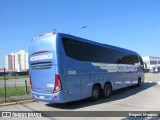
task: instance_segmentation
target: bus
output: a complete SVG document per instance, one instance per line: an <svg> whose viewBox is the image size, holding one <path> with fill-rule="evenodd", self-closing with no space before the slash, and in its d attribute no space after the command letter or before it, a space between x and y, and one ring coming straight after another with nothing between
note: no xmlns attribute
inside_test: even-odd
<svg viewBox="0 0 160 120"><path fill-rule="evenodd" d="M50 103L63 103L80 100L87 98L91 98L92 100L96 100L102 96L106 98L111 95L112 91L120 89L126 87L130 86L135 85L139 86L144 80L143 67L143 63L142 59L139 54L133 51L111 45L103 44L85 39L71 35L63 33L59 33L53 32L39 35L39 36L32 39L30 44L29 51L29 70L30 78L31 94L36 100L45 102Z"/></svg>

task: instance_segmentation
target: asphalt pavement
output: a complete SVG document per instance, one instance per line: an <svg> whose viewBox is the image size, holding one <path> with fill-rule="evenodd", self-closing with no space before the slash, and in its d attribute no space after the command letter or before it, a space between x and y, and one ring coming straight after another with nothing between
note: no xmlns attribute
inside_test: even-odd
<svg viewBox="0 0 160 120"><path fill-rule="evenodd" d="M145 73L145 82L156 83L160 84L160 73Z"/></svg>
<svg viewBox="0 0 160 120"><path fill-rule="evenodd" d="M16 86L14 87L19 86L25 86L25 79L27 81L27 85L31 84L30 83L29 78L23 78L19 79L12 79L6 80L6 85L7 87L11 87L11 86L13 87ZM4 80L0 80L0 87L4 87Z"/></svg>

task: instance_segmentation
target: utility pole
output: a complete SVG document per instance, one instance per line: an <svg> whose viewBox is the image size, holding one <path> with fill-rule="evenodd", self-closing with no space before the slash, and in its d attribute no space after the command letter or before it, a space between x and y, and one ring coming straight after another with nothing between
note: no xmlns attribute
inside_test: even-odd
<svg viewBox="0 0 160 120"><path fill-rule="evenodd" d="M86 26L81 26L83 27L79 27L78 30L77 28L73 34L74 35L81 29L88 27Z"/></svg>

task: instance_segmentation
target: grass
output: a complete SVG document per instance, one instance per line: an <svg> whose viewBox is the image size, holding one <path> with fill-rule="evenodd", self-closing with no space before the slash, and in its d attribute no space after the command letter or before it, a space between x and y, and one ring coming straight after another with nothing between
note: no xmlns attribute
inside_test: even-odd
<svg viewBox="0 0 160 120"><path fill-rule="evenodd" d="M29 78L29 76L6 76L6 80L11 79L18 79L25 78ZM0 80L4 80L4 76L0 76Z"/></svg>
<svg viewBox="0 0 160 120"><path fill-rule="evenodd" d="M18 87L7 87L6 90L6 95L7 97L12 96L16 96L21 95L30 94L30 89L29 85L27 88L28 92L26 94L26 90L25 86L22 86ZM6 88L2 87L0 89L0 97L5 96L5 89Z"/></svg>

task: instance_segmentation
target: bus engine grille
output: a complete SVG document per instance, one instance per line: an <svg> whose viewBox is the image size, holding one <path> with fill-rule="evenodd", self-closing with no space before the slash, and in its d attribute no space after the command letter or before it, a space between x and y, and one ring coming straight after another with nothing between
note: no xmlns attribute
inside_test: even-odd
<svg viewBox="0 0 160 120"><path fill-rule="evenodd" d="M31 65L31 68L34 70L40 70L47 69L51 69L52 67L52 62L40 62L36 63L32 63Z"/></svg>

